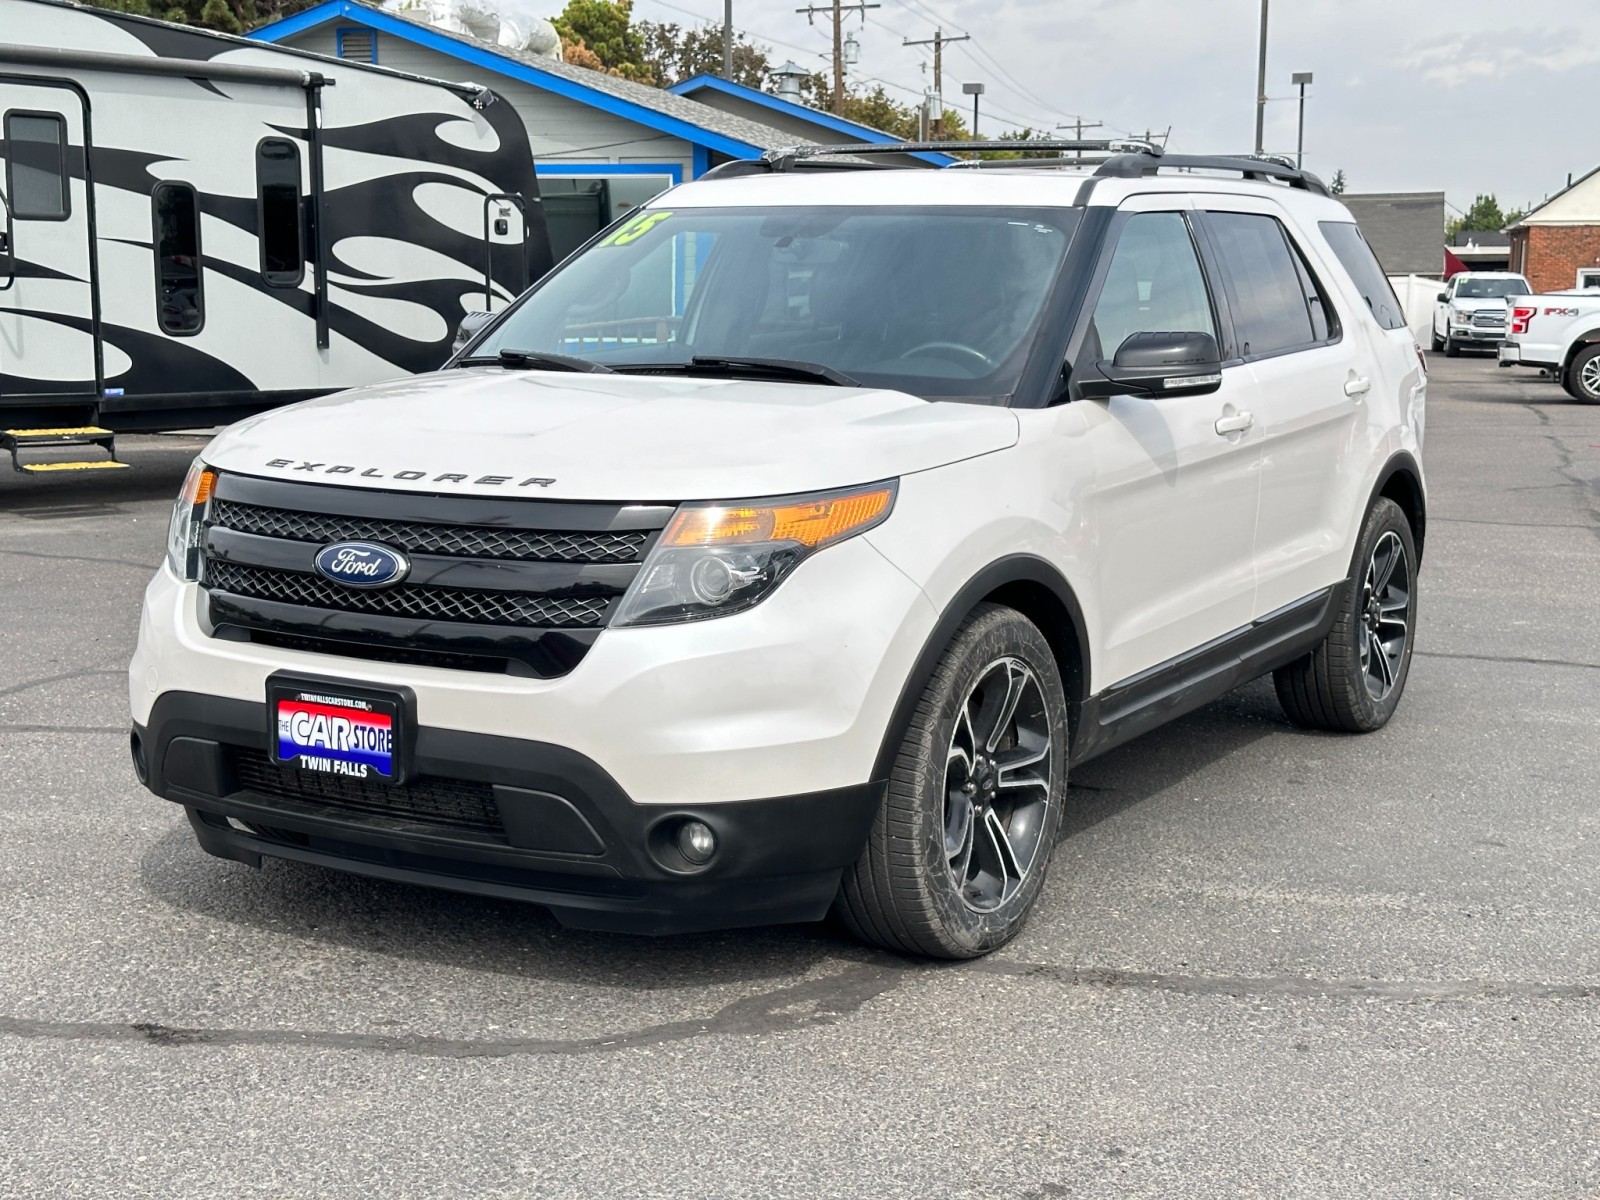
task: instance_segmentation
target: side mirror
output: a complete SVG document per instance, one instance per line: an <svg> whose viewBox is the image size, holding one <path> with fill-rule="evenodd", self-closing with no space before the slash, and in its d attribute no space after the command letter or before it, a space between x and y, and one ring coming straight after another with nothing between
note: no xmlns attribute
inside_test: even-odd
<svg viewBox="0 0 1600 1200"><path fill-rule="evenodd" d="M460 323L452 345L452 353L457 353L490 322L495 314L488 312L470 312L465 315Z"/></svg>
<svg viewBox="0 0 1600 1200"><path fill-rule="evenodd" d="M1436 298L1438 302L1448 302L1448 292L1444 291L1441 291Z"/></svg>
<svg viewBox="0 0 1600 1200"><path fill-rule="evenodd" d="M1220 353L1214 336L1201 332L1136 332L1120 345L1113 360L1087 363L1072 376L1080 395L1087 397L1107 397L1120 394L1162 396L1202 394L1217 390L1222 383Z"/></svg>

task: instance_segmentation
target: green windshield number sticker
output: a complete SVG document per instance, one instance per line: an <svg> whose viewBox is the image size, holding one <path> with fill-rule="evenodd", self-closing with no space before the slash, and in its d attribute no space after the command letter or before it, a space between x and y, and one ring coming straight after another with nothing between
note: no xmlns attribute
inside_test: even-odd
<svg viewBox="0 0 1600 1200"><path fill-rule="evenodd" d="M640 214L634 219L625 224L600 244L604 246L623 246L631 243L643 236L656 225L673 215L667 211L652 211Z"/></svg>

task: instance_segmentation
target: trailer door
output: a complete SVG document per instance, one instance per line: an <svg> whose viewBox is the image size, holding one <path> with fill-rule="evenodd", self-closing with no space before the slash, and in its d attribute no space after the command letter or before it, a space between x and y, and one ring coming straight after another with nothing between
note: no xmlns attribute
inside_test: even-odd
<svg viewBox="0 0 1600 1200"><path fill-rule="evenodd" d="M39 78L0 74L0 190L4 197L0 225L0 404L26 398L31 404L76 403L98 399L97 323L91 244L93 221L91 196L85 182L87 123L83 102L72 84Z"/></svg>

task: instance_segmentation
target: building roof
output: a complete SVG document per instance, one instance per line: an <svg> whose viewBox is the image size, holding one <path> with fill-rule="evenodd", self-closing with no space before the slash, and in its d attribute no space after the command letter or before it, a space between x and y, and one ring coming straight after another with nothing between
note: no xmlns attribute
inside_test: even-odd
<svg viewBox="0 0 1600 1200"><path fill-rule="evenodd" d="M1443 192L1346 194L1336 197L1351 210L1387 275L1437 275L1442 266L1445 235L1445 197Z"/></svg>
<svg viewBox="0 0 1600 1200"><path fill-rule="evenodd" d="M1512 230L1528 226L1557 225L1600 225L1600 167L1596 167L1549 198L1506 228Z"/></svg>
<svg viewBox="0 0 1600 1200"><path fill-rule="evenodd" d="M904 140L894 134L817 109L717 76L704 73L678 83L667 89L672 94L689 98L709 92L716 93L806 124L815 130L817 143L833 142L886 144ZM944 166L959 160L952 155L935 152L921 152L909 156L937 166Z"/></svg>
<svg viewBox="0 0 1600 1200"><path fill-rule="evenodd" d="M560 95L571 98L661 132L737 158L758 156L761 152L796 144L797 139L757 122L726 113L671 92L554 59L509 49L463 34L447 32L401 13L389 12L355 0L325 0L321 4L252 31L250 38L273 43L336 20L359 24Z"/></svg>
<svg viewBox="0 0 1600 1200"><path fill-rule="evenodd" d="M1504 231L1474 230L1462 230L1457 232L1452 243L1453 249L1471 246L1482 249L1496 248L1501 249L1510 248L1510 235Z"/></svg>

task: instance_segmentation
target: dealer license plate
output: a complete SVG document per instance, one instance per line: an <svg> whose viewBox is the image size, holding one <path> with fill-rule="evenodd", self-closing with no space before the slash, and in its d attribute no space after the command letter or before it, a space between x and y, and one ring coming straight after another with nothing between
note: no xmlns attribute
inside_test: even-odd
<svg viewBox="0 0 1600 1200"><path fill-rule="evenodd" d="M323 687L308 683L273 683L269 688L274 758L283 765L352 779L389 783L401 777L402 715L401 697Z"/></svg>

